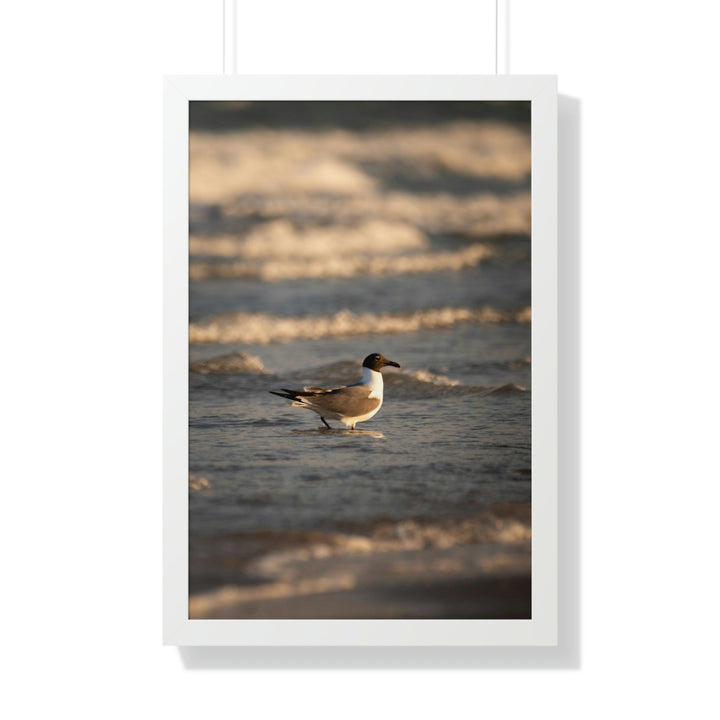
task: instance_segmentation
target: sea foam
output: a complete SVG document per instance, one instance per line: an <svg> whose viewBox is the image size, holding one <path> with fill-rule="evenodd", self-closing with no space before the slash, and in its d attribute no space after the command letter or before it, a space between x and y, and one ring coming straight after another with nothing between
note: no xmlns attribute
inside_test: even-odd
<svg viewBox="0 0 720 720"><path fill-rule="evenodd" d="M190 276L193 280L216 278L242 278L272 281L305 278L347 278L361 276L383 276L397 274L415 274L457 270L476 266L494 253L487 244L474 243L456 250L431 250L427 235L410 225L396 222L374 221L355 226L334 225L329 227L298 228L284 219L258 226L242 237L227 236L212 238L192 236L190 240L191 261Z"/></svg>
<svg viewBox="0 0 720 720"><path fill-rule="evenodd" d="M339 196L380 194L392 172L406 168L412 169L412 174L430 180L450 173L467 178L488 178L498 180L523 181L530 171L530 137L528 132L496 122L445 122L432 128L416 127L394 128L355 133L338 130L323 132L265 128L223 133L192 132L190 136L190 202L221 202L247 193L270 194L328 194Z"/></svg>
<svg viewBox="0 0 720 720"><path fill-rule="evenodd" d="M248 374L264 374L268 372L260 358L240 351L208 359L195 361L190 364L190 371L199 374L217 374L221 375Z"/></svg>
<svg viewBox="0 0 720 720"><path fill-rule="evenodd" d="M341 310L332 315L296 317L274 315L262 313L226 313L190 323L189 330L190 343L238 343L263 344L296 340L374 334L408 333L426 329L448 328L460 323L473 323L488 324L505 322L516 323L530 323L530 307L514 311L508 311L491 308L444 307L405 313L354 313L347 309Z"/></svg>

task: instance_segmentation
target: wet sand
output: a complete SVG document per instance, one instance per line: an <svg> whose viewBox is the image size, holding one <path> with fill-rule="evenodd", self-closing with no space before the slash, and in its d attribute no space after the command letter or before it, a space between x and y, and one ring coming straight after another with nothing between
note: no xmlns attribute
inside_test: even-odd
<svg viewBox="0 0 720 720"><path fill-rule="evenodd" d="M530 619L531 580L529 575L509 575L504 577L432 580L406 583L398 582L382 583L373 587L259 601L247 601L220 608L205 616L209 619L357 619Z"/></svg>

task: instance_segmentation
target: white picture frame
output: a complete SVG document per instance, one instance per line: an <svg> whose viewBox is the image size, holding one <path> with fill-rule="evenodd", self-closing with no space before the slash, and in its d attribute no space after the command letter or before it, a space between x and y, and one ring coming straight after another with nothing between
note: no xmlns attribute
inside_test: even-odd
<svg viewBox="0 0 720 720"><path fill-rule="evenodd" d="M558 528L557 297L557 85L555 76L494 76L179 76L165 78L164 169L164 499L163 523L164 641L165 645L193 646L556 646L558 629ZM189 103L194 100L478 100L531 102L532 188L532 618L527 620L220 620L188 619L188 181Z"/></svg>

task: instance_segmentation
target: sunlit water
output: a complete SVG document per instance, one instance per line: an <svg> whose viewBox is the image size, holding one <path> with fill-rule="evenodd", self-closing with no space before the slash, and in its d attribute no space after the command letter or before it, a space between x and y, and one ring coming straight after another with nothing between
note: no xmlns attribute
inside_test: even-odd
<svg viewBox="0 0 720 720"><path fill-rule="evenodd" d="M390 207L378 185L389 173L377 155L388 148L358 132L327 140L341 169L326 165L299 175L300 195L286 184L275 193L263 175L253 190L250 174L239 179L246 195L233 195L224 174L213 202L207 187L193 209L190 302L190 476L190 547L191 614L195 617L331 616L370 617L529 617L529 584L518 591L517 578L529 578L531 474L530 251L519 208L527 200L528 180L522 173L523 132L501 124L498 131L515 154L508 170L518 187L500 183L495 206L480 151L457 192L432 195L424 216L422 191L405 188L413 202ZM351 432L333 420L328 431L317 416L268 393L273 389L344 385L359 380L361 359L375 351L403 365L385 370L385 401L378 415ZM424 604L393 595L383 604L373 605L367 592L419 583L455 582L459 598L464 583L499 579L507 584L507 611L484 607L480 599L453 605L452 594ZM347 218L362 211L363 203L406 225L390 232L385 250L377 246L387 228L366 225L376 217ZM401 150L420 166L439 138L426 127L414 146L408 140ZM322 202L326 188L306 190L309 183L324 183L335 172L347 186L347 194ZM481 241L471 228L485 217L488 225L480 234L483 251L470 256L462 252ZM468 237L451 211L454 200L464 204ZM312 605L313 599L349 596L354 603ZM462 126L458 138L472 147L473 126ZM359 223L366 223L344 247L341 238ZM307 146L291 132L284 140L294 149ZM327 230L329 211L344 219ZM242 136L234 136L225 147L243 147ZM471 204L474 177L481 199ZM205 136L204 142L223 142L220 134ZM363 153L375 153L373 163L358 158ZM204 158L204 171L210 178L211 160ZM406 157L401 172L412 177ZM344 272L346 261L359 271ZM311 141L323 146L321 133ZM282 223L272 216L280 207Z"/></svg>

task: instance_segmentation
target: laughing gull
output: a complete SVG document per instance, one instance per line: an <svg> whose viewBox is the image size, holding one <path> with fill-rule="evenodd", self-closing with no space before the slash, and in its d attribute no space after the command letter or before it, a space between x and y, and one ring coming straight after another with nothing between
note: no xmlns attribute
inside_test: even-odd
<svg viewBox="0 0 720 720"><path fill-rule="evenodd" d="M319 414L324 425L330 429L325 417L339 420L354 431L356 423L367 421L379 411L383 401L383 378L380 370L385 366L401 367L398 363L387 359L380 354L374 353L367 356L363 362L363 380L355 384L328 389L308 387L300 391L284 389L280 392L270 391L271 393L292 401L292 406L307 408Z"/></svg>

